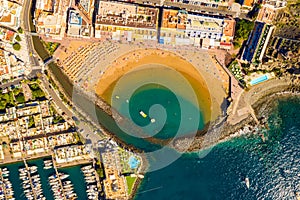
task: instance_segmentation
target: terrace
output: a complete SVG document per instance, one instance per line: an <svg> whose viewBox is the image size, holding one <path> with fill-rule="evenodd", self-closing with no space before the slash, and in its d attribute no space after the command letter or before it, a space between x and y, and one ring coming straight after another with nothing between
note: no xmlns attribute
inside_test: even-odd
<svg viewBox="0 0 300 200"><path fill-rule="evenodd" d="M44 11L53 12L54 2L54 0L36 0L36 9L42 10Z"/></svg>
<svg viewBox="0 0 300 200"><path fill-rule="evenodd" d="M257 47L256 53L254 57L255 60L259 60L261 61L263 57L267 46L269 42L269 40L271 36L272 32L274 28L269 25L265 25L265 27L263 33L259 42L258 49Z"/></svg>
<svg viewBox="0 0 300 200"><path fill-rule="evenodd" d="M92 19L94 8L94 2L95 4L94 0L79 0L79 2L78 7L81 12L90 19Z"/></svg>
<svg viewBox="0 0 300 200"><path fill-rule="evenodd" d="M229 49L231 48L231 44L234 34L235 21L232 19L226 19L221 16L215 16L204 14L189 14L185 11L182 11L165 9L163 15L163 19L162 28L159 40L160 43L166 44L185 45L189 45L200 46L203 48L212 48L219 47Z"/></svg>
<svg viewBox="0 0 300 200"><path fill-rule="evenodd" d="M69 144L77 143L78 142L78 138L76 137L76 133L75 133L71 132L73 133L69 133L59 134L53 135L48 137L48 141L49 147L51 147L53 148L57 146L63 146Z"/></svg>
<svg viewBox="0 0 300 200"><path fill-rule="evenodd" d="M10 149L12 153L13 157L21 157L22 155L22 153L21 153L23 150L23 143L19 141L18 142L10 143Z"/></svg>
<svg viewBox="0 0 300 200"><path fill-rule="evenodd" d="M66 28L67 11L69 8L69 0L59 0L55 1L49 1L47 7L46 4L36 4L35 10L34 17L37 33L46 35L48 37L50 36L55 39L62 39L64 36Z"/></svg>
<svg viewBox="0 0 300 200"><path fill-rule="evenodd" d="M25 116L39 114L41 111L39 106L37 105L39 104L32 104L34 105L25 106L27 107L17 109L16 113L18 118Z"/></svg>
<svg viewBox="0 0 300 200"><path fill-rule="evenodd" d="M29 155L40 153L44 153L46 149L47 145L47 139L45 137L41 137L43 138L40 138L29 140L24 141L24 148L28 156Z"/></svg>
<svg viewBox="0 0 300 200"><path fill-rule="evenodd" d="M74 145L72 146L64 147L54 150L56 162L59 163L71 162L79 160L87 160L91 159L90 155L88 154L90 153L86 146L84 145Z"/></svg>
<svg viewBox="0 0 300 200"><path fill-rule="evenodd" d="M187 16L187 12L186 11L168 10L165 9L163 12L163 20L162 27L165 28L171 28L184 29L182 30L186 29L186 24L188 24Z"/></svg>
<svg viewBox="0 0 300 200"><path fill-rule="evenodd" d="M12 122L2 123L0 125L0 137L10 136L16 133L17 132L17 128L15 127L15 123L14 121L10 121Z"/></svg>
<svg viewBox="0 0 300 200"><path fill-rule="evenodd" d="M47 133L60 132L65 131L69 129L69 126L67 122L63 122L63 123L54 124L50 124L50 125L44 127L44 128L46 135Z"/></svg>

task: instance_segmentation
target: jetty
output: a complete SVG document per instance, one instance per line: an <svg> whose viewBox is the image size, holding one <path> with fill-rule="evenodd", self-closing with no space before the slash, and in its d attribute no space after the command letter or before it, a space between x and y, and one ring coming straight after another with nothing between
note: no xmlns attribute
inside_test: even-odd
<svg viewBox="0 0 300 200"><path fill-rule="evenodd" d="M60 178L59 172L58 172L56 164L54 159L54 155L52 155L53 169L54 169L59 182L60 187L62 192L63 198L65 200L67 200L64 189L62 182Z"/></svg>
<svg viewBox="0 0 300 200"><path fill-rule="evenodd" d="M37 196L34 189L34 185L33 185L31 176L30 171L30 169L25 159L23 159L24 164L27 172L28 177L32 191L34 200L37 200Z"/></svg>
<svg viewBox="0 0 300 200"><path fill-rule="evenodd" d="M6 187L2 187L4 194L4 196L5 200L8 199L6 195L7 194L6 189ZM2 174L2 170L0 170L0 178L2 182L3 184L4 182L4 180Z"/></svg>
<svg viewBox="0 0 300 200"><path fill-rule="evenodd" d="M260 123L256 116L255 112L251 105L249 104L248 103L248 108L251 116L252 116L254 120L257 124L258 125L260 125Z"/></svg>

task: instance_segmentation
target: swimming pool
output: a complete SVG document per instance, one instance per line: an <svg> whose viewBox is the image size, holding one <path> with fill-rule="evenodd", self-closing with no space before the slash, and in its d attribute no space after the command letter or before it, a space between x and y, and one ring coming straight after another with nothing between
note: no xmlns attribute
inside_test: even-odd
<svg viewBox="0 0 300 200"><path fill-rule="evenodd" d="M129 159L128 163L131 169L136 169L137 168L139 164L139 160L138 160L133 156L132 155Z"/></svg>
<svg viewBox="0 0 300 200"><path fill-rule="evenodd" d="M266 75L262 75L264 76L261 76L250 81L251 86L252 85L256 85L257 84L265 81L268 80L268 76Z"/></svg>

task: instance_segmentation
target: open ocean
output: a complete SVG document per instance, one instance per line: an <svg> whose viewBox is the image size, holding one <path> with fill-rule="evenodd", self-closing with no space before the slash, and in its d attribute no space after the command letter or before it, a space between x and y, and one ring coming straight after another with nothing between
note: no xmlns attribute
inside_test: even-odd
<svg viewBox="0 0 300 200"><path fill-rule="evenodd" d="M278 105L272 111L268 120L270 128L266 134L268 138L264 143L258 135L245 136L233 139L229 141L218 144L213 149L206 157L200 159L197 153L188 153L184 154L177 160L163 169L147 173L135 197L136 200L175 200L179 199L194 200L209 200L218 199L223 200L227 199L234 200L257 200L262 199L275 200L296 199L295 192L300 190L300 97L290 97L292 98L278 100ZM247 188L244 181L247 176L250 180L250 189Z"/></svg>

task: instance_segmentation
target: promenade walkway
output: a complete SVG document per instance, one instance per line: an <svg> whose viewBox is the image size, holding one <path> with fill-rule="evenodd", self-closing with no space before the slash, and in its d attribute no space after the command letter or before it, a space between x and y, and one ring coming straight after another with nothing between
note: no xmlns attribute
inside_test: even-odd
<svg viewBox="0 0 300 200"><path fill-rule="evenodd" d="M250 116L254 118L255 122L258 123L258 120L252 106L259 101L262 97L279 92L280 92L285 89L289 86L289 82L288 80L280 79L282 80L277 79L273 79L259 84L251 87L249 91L244 90L240 93L238 98L234 100L231 106L228 110L228 122L233 125L238 123Z"/></svg>

